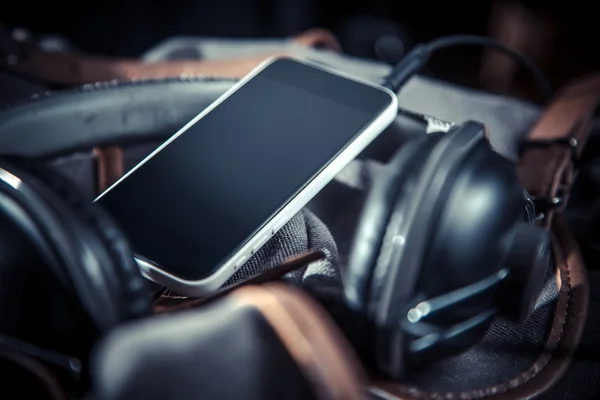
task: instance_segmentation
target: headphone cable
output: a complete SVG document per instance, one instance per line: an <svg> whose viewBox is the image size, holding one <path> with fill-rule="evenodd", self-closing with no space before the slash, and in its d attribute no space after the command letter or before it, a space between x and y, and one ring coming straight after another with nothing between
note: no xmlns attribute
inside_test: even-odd
<svg viewBox="0 0 600 400"><path fill-rule="evenodd" d="M486 37L474 35L453 35L436 39L424 44L420 44L412 48L393 68L381 84L396 93L398 93L403 85L415 74L419 72L426 66L434 52L443 49L456 46L480 46L497 50L503 53L519 63L529 70L540 89L545 99L548 100L552 97L553 93L552 87L542 72L536 64L521 54L498 41L494 39Z"/></svg>

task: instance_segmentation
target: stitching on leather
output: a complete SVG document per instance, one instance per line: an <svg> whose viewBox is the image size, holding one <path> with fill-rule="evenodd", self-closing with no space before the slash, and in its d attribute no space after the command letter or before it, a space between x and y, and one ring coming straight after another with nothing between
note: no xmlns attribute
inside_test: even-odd
<svg viewBox="0 0 600 400"><path fill-rule="evenodd" d="M435 400L439 399L452 400L458 399L467 400L484 399L488 397L507 393L521 387L536 377L546 369L553 357L556 350L564 339L565 327L570 320L569 315L569 311L571 300L571 293L572 289L571 282L570 266L566 257L567 253L564 250L564 246L560 245L559 248L563 257L564 271L558 266L561 277L561 288L559 291L559 300L557 303L557 309L560 302L560 295L567 296L565 300L565 308L560 316L555 314L554 320L561 318L559 337L544 361L540 363L534 362L530 368L519 376L504 383L470 391L456 392L425 392L413 386L411 387L401 385L397 386L405 394L415 399L427 399Z"/></svg>

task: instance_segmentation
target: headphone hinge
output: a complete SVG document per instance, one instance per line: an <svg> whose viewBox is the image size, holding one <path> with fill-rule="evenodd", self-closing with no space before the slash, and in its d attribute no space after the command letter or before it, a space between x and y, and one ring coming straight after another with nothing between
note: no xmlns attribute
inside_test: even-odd
<svg viewBox="0 0 600 400"><path fill-rule="evenodd" d="M563 196L557 195L552 197L544 196L539 196L531 197L531 200L533 203L536 214L539 215L546 214L549 210L554 210L562 206L563 202Z"/></svg>

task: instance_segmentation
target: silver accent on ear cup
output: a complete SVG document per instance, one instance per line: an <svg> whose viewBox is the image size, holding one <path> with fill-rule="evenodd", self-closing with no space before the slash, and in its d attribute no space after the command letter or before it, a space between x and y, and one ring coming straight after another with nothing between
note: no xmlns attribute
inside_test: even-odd
<svg viewBox="0 0 600 400"><path fill-rule="evenodd" d="M0 168L0 180L1 180L15 189L18 190L22 183L21 179L9 172L4 169Z"/></svg>
<svg viewBox="0 0 600 400"><path fill-rule="evenodd" d="M409 310L407 314L407 318L409 322L414 323L415 323L421 320L421 318L425 315L423 311L418 306L414 308Z"/></svg>
<svg viewBox="0 0 600 400"><path fill-rule="evenodd" d="M477 327L486 322L496 314L496 310L488 310L447 328L442 331L429 334L415 340L409 345L412 351L416 352L430 348L440 341L454 337Z"/></svg>
<svg viewBox="0 0 600 400"><path fill-rule="evenodd" d="M490 276L472 284L419 303L408 311L406 316L408 321L412 323L417 323L422 319L434 313L473 297L491 288L506 278L510 272L505 268Z"/></svg>

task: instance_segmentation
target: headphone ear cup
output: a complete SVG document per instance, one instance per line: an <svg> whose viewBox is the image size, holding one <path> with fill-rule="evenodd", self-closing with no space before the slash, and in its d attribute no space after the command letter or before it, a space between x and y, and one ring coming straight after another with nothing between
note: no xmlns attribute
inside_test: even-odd
<svg viewBox="0 0 600 400"><path fill-rule="evenodd" d="M65 266L74 291L94 323L101 332L124 321L148 315L151 309L150 298L128 243L113 220L101 209L82 195L67 178L47 165L35 160L19 158L9 158L8 162L20 171L14 173L32 188L49 209L59 213L63 223L73 231L66 236L72 239L71 243L53 243L58 246L75 246L75 253L80 256L75 262ZM61 229L61 227L53 226L46 229ZM56 249L57 253L61 253L61 249ZM72 234L79 231L79 235Z"/></svg>
<svg viewBox="0 0 600 400"><path fill-rule="evenodd" d="M412 203L420 204L423 200L422 198L417 198L414 193L415 186L423 179L423 171L425 167L430 160L432 151L444 137L445 132L437 132L429 134L418 142L411 158L406 165L397 166L408 171L401 180L395 183L400 186L400 191L396 196L389 212L390 217L386 221L386 225L382 236L377 259L374 261L372 277L368 302L370 305L368 312L375 318L373 314L377 313L380 297L383 287L389 280L391 270L401 268L402 264L392 260L392 248L391 244L395 242L397 233L391 225L405 218L405 208ZM398 217L394 222L391 217L398 214Z"/></svg>
<svg viewBox="0 0 600 400"><path fill-rule="evenodd" d="M550 266L553 258L550 233L547 229L524 222L518 225L508 257L507 262L511 272L499 291L498 300L503 315L508 318L518 323L523 322L533 311L537 300L547 279L548 274L553 272Z"/></svg>
<svg viewBox="0 0 600 400"><path fill-rule="evenodd" d="M376 178L368 194L360 217L349 260L344 287L346 304L355 311L363 311L367 310L370 289L373 273L392 211L397 201L398 196L402 193L403 185L408 176L413 172L411 166L421 152L417 151L427 137L422 137L405 144L392 158L385 168L382 174Z"/></svg>

